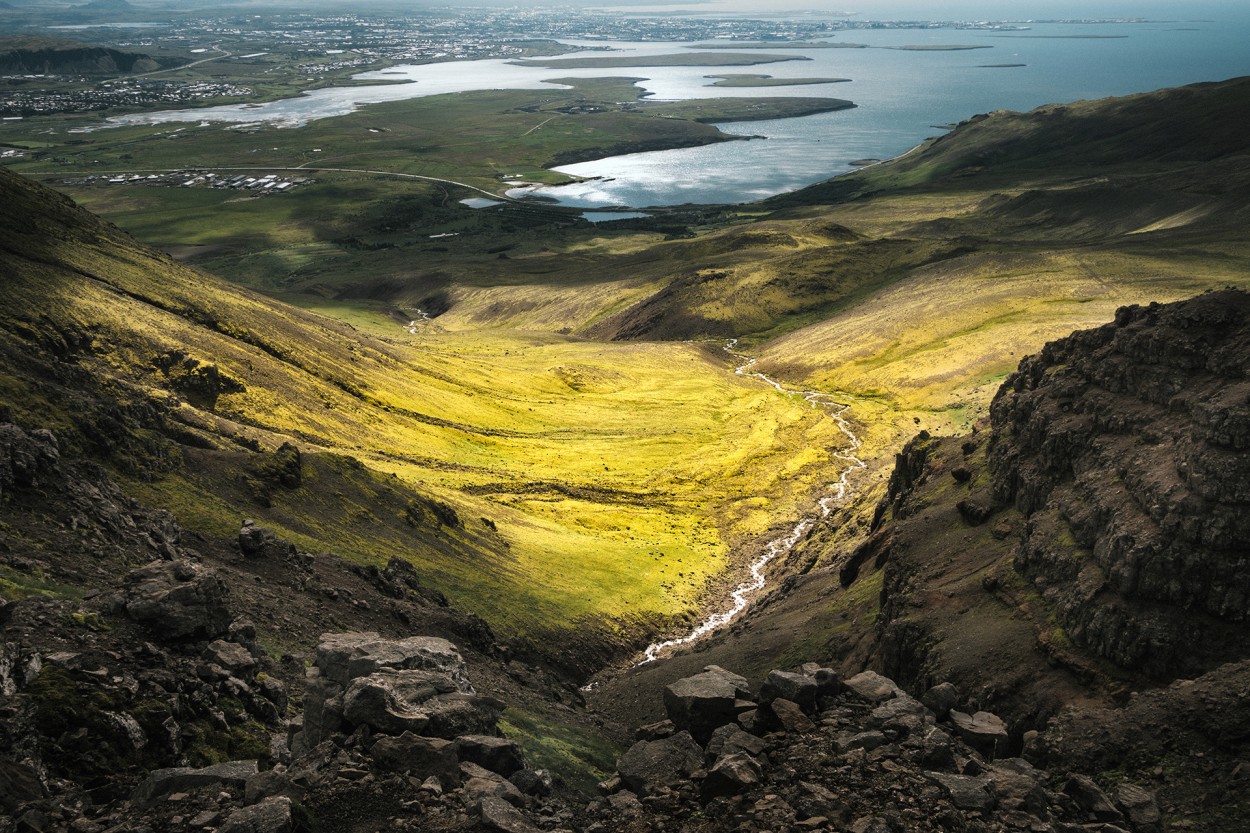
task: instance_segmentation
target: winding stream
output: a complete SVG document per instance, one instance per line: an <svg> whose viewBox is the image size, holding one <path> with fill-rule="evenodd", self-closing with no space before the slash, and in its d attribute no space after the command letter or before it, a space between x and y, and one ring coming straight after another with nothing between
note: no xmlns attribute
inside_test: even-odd
<svg viewBox="0 0 1250 833"><path fill-rule="evenodd" d="M834 452L835 457L850 464L835 483L828 484L830 493L818 501L819 513L799 520L790 532L769 542L760 556L750 565L750 578L731 591L732 603L728 609L713 614L684 636L653 643L646 648L643 657L634 668L657 660L661 651L693 642L703 636L727 624L745 610L750 596L766 586L764 568L777 557L787 554L820 519L828 516L836 505L844 500L849 489L849 476L867 465L854 454L862 444L843 415L850 408L848 404L835 402L831 395L814 391L797 391L789 389L762 373L752 371L757 359L733 352L738 339L730 339L723 349L744 362L735 369L737 375L759 379L782 393L799 394L814 407L824 408L850 442L849 449Z"/></svg>

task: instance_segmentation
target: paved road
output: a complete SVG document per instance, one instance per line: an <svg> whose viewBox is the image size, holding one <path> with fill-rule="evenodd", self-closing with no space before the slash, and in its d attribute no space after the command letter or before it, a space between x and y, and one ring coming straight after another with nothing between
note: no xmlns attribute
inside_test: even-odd
<svg viewBox="0 0 1250 833"><path fill-rule="evenodd" d="M190 68L206 63L219 60L227 57L231 57L233 53L214 46L212 48L217 50L219 54L176 67L172 67L123 77L136 78L151 76L157 74Z"/></svg>

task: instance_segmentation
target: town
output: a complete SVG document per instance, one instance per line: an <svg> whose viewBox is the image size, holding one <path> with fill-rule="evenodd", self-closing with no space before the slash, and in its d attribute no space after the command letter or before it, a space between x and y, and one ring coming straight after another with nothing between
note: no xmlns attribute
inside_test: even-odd
<svg viewBox="0 0 1250 833"><path fill-rule="evenodd" d="M244 174L232 175L200 170L177 170L157 173L129 173L125 174L109 173L61 180L62 185L91 185L95 186L140 185L172 187L227 189L252 192L257 195L280 193L313 182L313 178L272 174L260 176Z"/></svg>
<svg viewBox="0 0 1250 833"><path fill-rule="evenodd" d="M224 82L205 81L195 82L130 78L108 80L84 89L57 91L43 88L32 90L19 90L0 93L0 116L25 116L69 112L81 112L119 107L135 107L180 105L213 98L249 96L252 92L250 88ZM27 76L24 80L57 83L80 83L86 79L52 76ZM18 80L11 77L0 79L6 81Z"/></svg>

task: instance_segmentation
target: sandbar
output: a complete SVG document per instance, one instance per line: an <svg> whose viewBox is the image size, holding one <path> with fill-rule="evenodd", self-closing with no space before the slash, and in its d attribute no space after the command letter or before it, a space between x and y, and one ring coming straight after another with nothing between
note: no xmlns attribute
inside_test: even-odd
<svg viewBox="0 0 1250 833"><path fill-rule="evenodd" d="M576 58L524 60L510 61L511 65L557 69L570 68L593 68L699 66L744 66L787 61L812 60L804 56L788 55L749 55L729 53L711 53L705 54L673 53L648 56L597 56Z"/></svg>
<svg viewBox="0 0 1250 833"><path fill-rule="evenodd" d="M721 79L710 85L714 87L769 87L792 86L848 82L852 80L848 78L822 78L818 77L804 78L779 78L767 75L745 74L733 74L729 75L709 75L704 77L710 79Z"/></svg>

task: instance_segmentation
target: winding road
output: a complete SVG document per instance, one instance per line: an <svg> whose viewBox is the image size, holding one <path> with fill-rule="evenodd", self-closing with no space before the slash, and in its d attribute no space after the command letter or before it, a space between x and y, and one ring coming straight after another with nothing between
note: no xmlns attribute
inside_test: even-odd
<svg viewBox="0 0 1250 833"><path fill-rule="evenodd" d="M657 660L662 651L690 643L730 622L747 608L751 596L766 586L765 567L773 560L788 553L820 519L828 516L836 505L844 500L849 489L849 479L853 472L863 469L867 466L855 453L862 444L843 415L850 408L848 404L835 402L831 395L814 391L796 391L785 387L765 374L752 371L757 359L733 352L738 339L731 339L723 348L731 355L744 362L735 369L736 374L759 379L782 393L799 394L814 407L824 408L850 442L849 449L833 453L835 457L849 464L837 481L829 484L830 493L819 500L817 514L802 519L788 533L769 542L760 556L750 565L750 577L731 592L732 603L728 609L712 614L684 636L653 643L647 647L642 658L634 668Z"/></svg>

